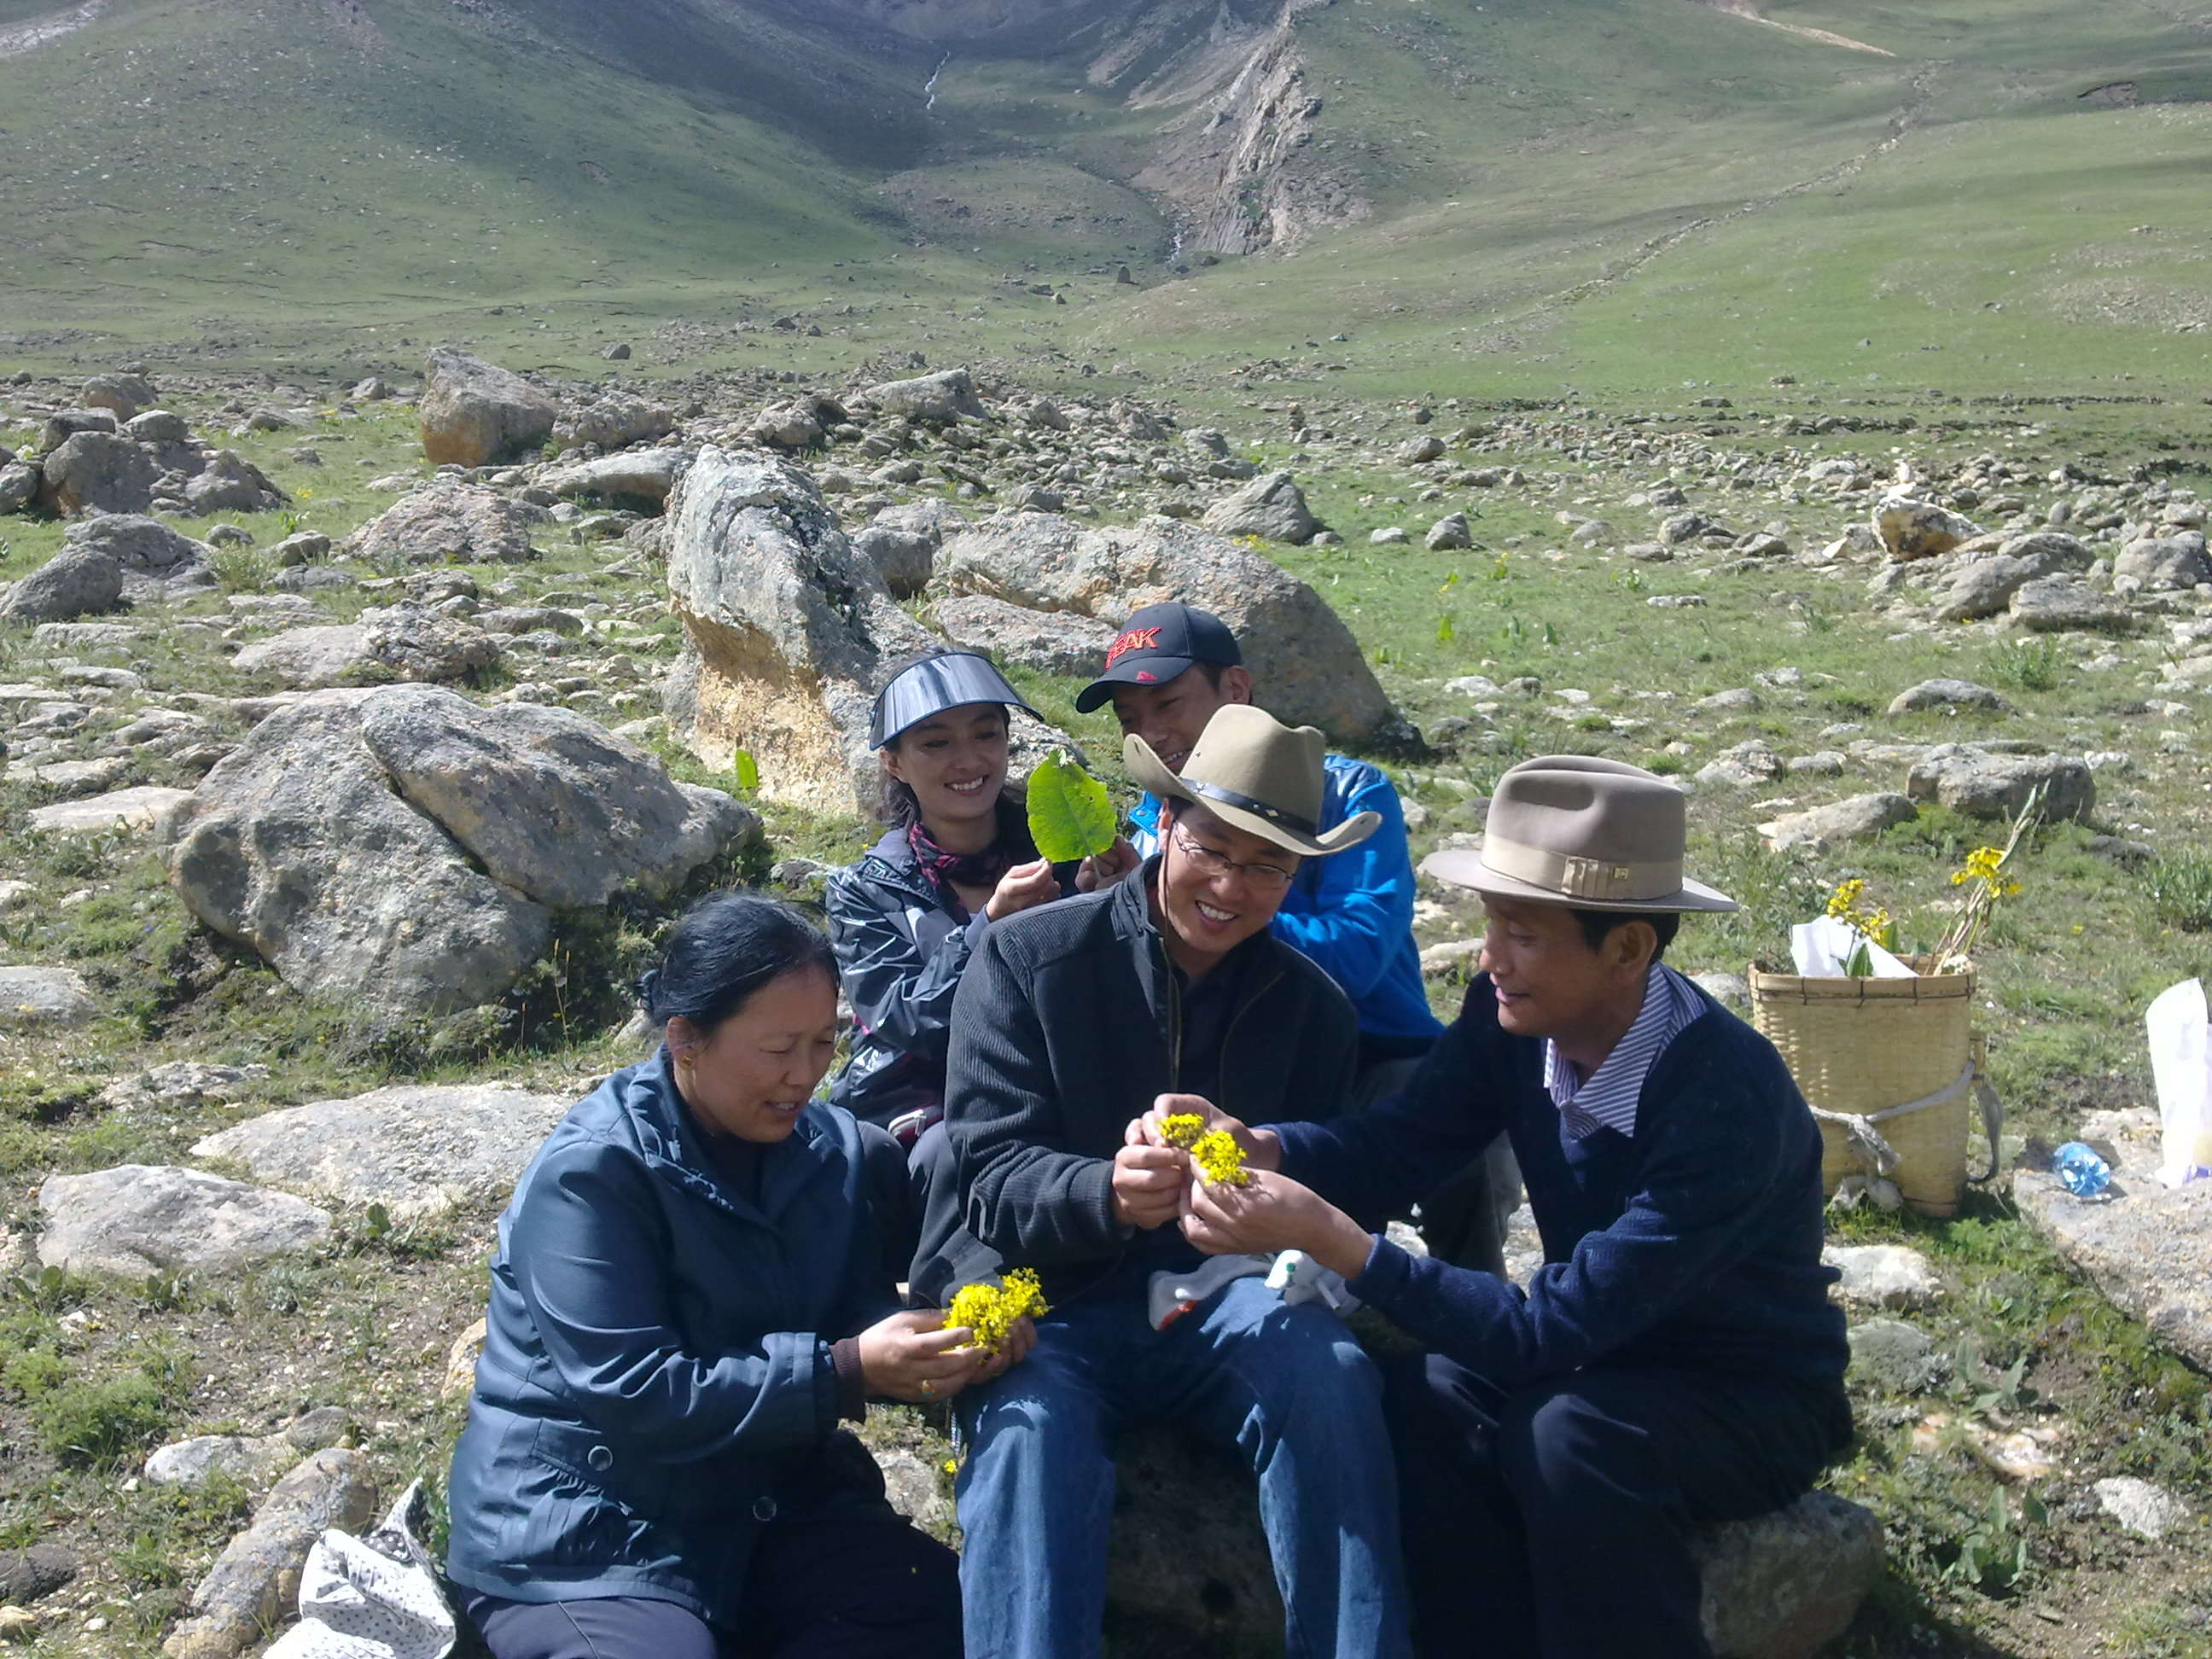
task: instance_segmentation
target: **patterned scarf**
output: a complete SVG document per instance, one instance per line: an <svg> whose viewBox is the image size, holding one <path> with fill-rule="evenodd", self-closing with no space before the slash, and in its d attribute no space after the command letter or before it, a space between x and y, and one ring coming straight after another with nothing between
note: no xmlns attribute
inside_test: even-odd
<svg viewBox="0 0 2212 1659"><path fill-rule="evenodd" d="M965 919L968 913L953 884L990 889L1021 859L1003 832L989 848L975 854L955 854L939 847L919 822L907 828L907 841L921 872L937 890L942 902Z"/></svg>

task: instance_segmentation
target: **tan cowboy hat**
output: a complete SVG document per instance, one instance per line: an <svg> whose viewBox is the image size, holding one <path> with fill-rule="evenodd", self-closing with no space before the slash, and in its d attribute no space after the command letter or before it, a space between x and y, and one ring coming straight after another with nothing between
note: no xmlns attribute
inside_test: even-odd
<svg viewBox="0 0 2212 1659"><path fill-rule="evenodd" d="M1682 875L1686 816L1684 795L1657 775L1632 765L1589 757L1553 756L1534 758L1509 769L1496 784L1480 849L1437 851L1421 862L1423 873L1499 897L1603 910L1664 912L1735 910L1736 902Z"/></svg>
<svg viewBox="0 0 2212 1659"><path fill-rule="evenodd" d="M1318 826L1324 798L1323 735L1315 727L1287 728L1259 708L1227 703L1212 714L1192 750L1180 777L1170 770L1140 737L1125 738L1125 766L1133 780L1152 794L1202 806L1225 823L1304 856L1323 856L1346 850L1366 840L1382 823L1379 814L1363 811L1323 834Z"/></svg>

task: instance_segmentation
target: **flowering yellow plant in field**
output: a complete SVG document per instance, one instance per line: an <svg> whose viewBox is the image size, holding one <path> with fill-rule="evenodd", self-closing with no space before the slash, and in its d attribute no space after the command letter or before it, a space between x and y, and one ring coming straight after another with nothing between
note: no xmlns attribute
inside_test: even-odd
<svg viewBox="0 0 2212 1659"><path fill-rule="evenodd" d="M946 1310L946 1326L969 1328L974 1335L970 1348L998 1352L1015 1324L1024 1317L1038 1317L1050 1311L1035 1271L1016 1268L1007 1273L1000 1285L980 1283L966 1285L956 1293Z"/></svg>
<svg viewBox="0 0 2212 1659"><path fill-rule="evenodd" d="M1963 866L1950 875L1951 884L1970 888L1965 904L1936 951L1939 972L1948 961L1967 957L1999 900L2023 891L2022 884L2006 874L2005 866L2017 844L2027 817L2024 813L2004 848L1984 846L1969 854Z"/></svg>

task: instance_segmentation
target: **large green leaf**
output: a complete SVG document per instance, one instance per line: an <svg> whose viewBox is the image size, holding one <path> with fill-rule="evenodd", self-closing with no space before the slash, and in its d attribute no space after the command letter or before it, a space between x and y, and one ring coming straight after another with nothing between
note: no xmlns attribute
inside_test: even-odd
<svg viewBox="0 0 2212 1659"><path fill-rule="evenodd" d="M1028 825L1040 855L1054 864L1074 861L1110 850L1116 836L1116 817L1108 790L1063 750L1056 748L1030 775L1027 787Z"/></svg>

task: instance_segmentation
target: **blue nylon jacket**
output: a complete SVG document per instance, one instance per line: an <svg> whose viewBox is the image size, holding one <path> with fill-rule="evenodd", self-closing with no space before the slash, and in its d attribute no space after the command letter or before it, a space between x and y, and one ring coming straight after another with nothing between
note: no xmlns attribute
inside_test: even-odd
<svg viewBox="0 0 2212 1659"><path fill-rule="evenodd" d="M757 1206L720 1183L669 1073L665 1048L653 1060L614 1074L569 1113L536 1155L499 1222L484 1348L451 1472L449 1575L463 1586L524 1602L629 1595L677 1602L714 1624L733 1624L754 1538L787 1491L854 1490L880 1503L882 1486L864 1450L836 1428L837 1390L830 1345L888 1316L897 1305L866 1207L863 1158L854 1118L819 1100L807 1106L790 1139L766 1151Z"/></svg>
<svg viewBox="0 0 2212 1659"><path fill-rule="evenodd" d="M1363 811L1376 811L1383 822L1366 842L1341 854L1305 860L1271 927L1274 936L1319 963L1337 982L1354 1006L1362 1035L1392 1039L1435 1039L1445 1028L1429 1008L1412 930L1415 883L1402 807L1388 776L1371 764L1331 752L1324 757L1324 799L1319 825L1324 832ZM1144 858L1158 850L1158 799L1147 793L1130 815L1132 843Z"/></svg>

